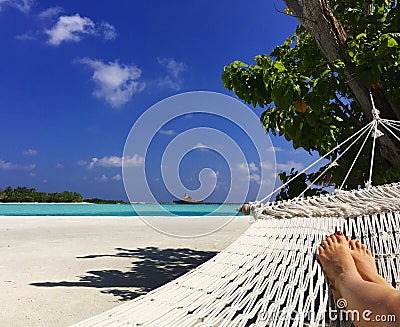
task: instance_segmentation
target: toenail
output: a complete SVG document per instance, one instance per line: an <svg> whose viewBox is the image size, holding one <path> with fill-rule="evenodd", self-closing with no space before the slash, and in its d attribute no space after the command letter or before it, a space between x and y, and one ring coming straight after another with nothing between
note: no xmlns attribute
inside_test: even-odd
<svg viewBox="0 0 400 327"><path fill-rule="evenodd" d="M340 236L344 235L343 234L341 231L337 231L336 234Z"/></svg>

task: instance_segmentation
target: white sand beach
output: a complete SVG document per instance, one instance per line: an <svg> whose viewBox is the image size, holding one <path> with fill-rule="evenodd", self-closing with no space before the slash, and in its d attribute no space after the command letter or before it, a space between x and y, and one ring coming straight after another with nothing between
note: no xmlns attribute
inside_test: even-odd
<svg viewBox="0 0 400 327"><path fill-rule="evenodd" d="M143 294L177 277L208 259L226 247L245 231L250 225L247 217L237 217L220 230L209 235L196 238L176 238L161 233L149 227L137 217L48 217L0 217L0 283L1 287L0 298L1 307L0 316L0 326L69 326L91 316L98 314Z"/></svg>

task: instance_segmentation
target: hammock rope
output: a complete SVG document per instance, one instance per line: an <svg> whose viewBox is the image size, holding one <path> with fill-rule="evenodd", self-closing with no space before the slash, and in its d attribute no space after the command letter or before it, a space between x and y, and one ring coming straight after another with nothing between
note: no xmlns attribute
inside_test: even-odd
<svg viewBox="0 0 400 327"><path fill-rule="evenodd" d="M339 230L345 234L361 241L370 249L375 258L378 270L385 279L400 290L400 183L372 187L372 178L376 139L383 135L380 126L399 141L395 131L400 131L400 122L380 118L371 96L373 120L340 144L261 200L243 205L240 210L243 214L252 214L255 222L233 243L214 257L186 274L146 294L108 311L79 323L74 327L147 326L157 327L218 326L263 326L290 327L350 326L351 322L341 321L323 272L316 260L317 247L325 237ZM326 173L346 152L363 137L363 142L341 186L332 194L263 203L296 178L346 144L350 144L322 173ZM373 136L368 180L363 189L345 191L341 190L367 141ZM318 181L320 174L314 181Z"/></svg>
<svg viewBox="0 0 400 327"><path fill-rule="evenodd" d="M258 201L253 202L255 203L259 202L261 203L266 201L270 199L270 197L285 187L291 182L294 180L324 159L325 159L335 151L340 148L348 142L350 141L361 133L362 133L373 124L372 123L371 121L370 123L366 125L358 131L352 135L344 141L338 145L336 146L330 151L323 156L318 159L305 168L300 172L292 178L282 185L267 195L262 199Z"/></svg>
<svg viewBox="0 0 400 327"><path fill-rule="evenodd" d="M400 212L396 211L349 218L333 217L296 217L289 219L280 219L270 216L258 220L234 243L211 259L190 272L147 294L76 325L76 327L135 326L279 326L327 326L331 323L328 312L335 312L335 304L331 299L328 286L323 273L315 258L316 248L325 236L340 230L347 235L355 237L367 245L376 257L378 269L384 278L399 288L400 284L399 268L400 264Z"/></svg>

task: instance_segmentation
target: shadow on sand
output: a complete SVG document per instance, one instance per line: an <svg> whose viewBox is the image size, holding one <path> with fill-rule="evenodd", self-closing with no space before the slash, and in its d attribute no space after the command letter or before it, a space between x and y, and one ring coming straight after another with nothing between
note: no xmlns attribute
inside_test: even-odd
<svg viewBox="0 0 400 327"><path fill-rule="evenodd" d="M146 248L132 249L116 248L117 253L113 254L108 254L90 255L76 258L81 259L91 259L103 257L132 258L134 260L129 271L124 272L117 270L105 270L89 271L84 275L79 277L79 281L41 282L31 283L30 285L41 287L87 287L103 289L101 292L105 294L112 294L117 297L121 301L126 301L131 300L178 277L214 256L218 252L213 252L197 251L185 248L171 249L161 249L154 247L144 247Z"/></svg>

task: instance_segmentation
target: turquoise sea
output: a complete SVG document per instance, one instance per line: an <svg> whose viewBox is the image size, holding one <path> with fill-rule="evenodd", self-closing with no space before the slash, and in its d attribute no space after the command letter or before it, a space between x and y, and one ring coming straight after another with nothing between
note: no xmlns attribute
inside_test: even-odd
<svg viewBox="0 0 400 327"><path fill-rule="evenodd" d="M0 204L0 216L172 216L176 215L181 216L225 216L240 215L236 211L240 206L240 204L225 204L221 205L209 204L194 204L190 205L178 204L135 204L131 205L127 204Z"/></svg>

